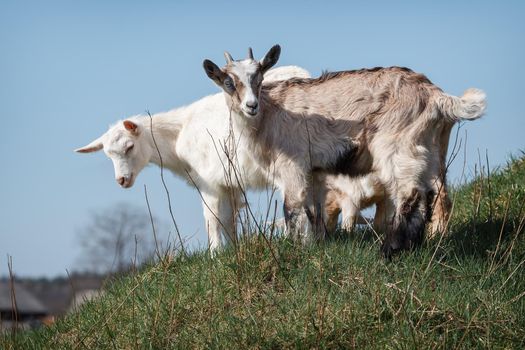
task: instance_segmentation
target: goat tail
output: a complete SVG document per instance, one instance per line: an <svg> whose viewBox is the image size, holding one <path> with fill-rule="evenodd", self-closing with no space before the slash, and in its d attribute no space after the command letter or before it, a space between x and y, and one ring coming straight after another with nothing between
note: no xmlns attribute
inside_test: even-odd
<svg viewBox="0 0 525 350"><path fill-rule="evenodd" d="M443 94L438 98L436 102L439 109L443 114L447 118L453 122L457 122L463 120L474 120L480 118L485 113L486 105L486 95L482 90L471 88L464 92L463 96L461 97L452 96L447 94Z"/></svg>

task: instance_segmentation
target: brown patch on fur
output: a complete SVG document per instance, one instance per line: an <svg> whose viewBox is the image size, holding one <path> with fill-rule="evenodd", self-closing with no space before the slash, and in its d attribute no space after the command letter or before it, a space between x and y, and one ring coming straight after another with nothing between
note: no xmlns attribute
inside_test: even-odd
<svg viewBox="0 0 525 350"><path fill-rule="evenodd" d="M242 84L239 78L234 74L229 71L228 66L226 66L226 71L231 78L232 78L234 85L234 89L230 95L232 99L234 99L235 103L233 104L236 106L241 104L242 100L241 96L244 94L244 91L246 87Z"/></svg>
<svg viewBox="0 0 525 350"><path fill-rule="evenodd" d="M426 198L426 221L429 222L431 221L433 210L433 205L435 197L435 193L433 190L429 190L427 193Z"/></svg>
<svg viewBox="0 0 525 350"><path fill-rule="evenodd" d="M339 162L341 165L339 168L336 164L336 169L340 170L340 172L352 177L363 176L369 174L372 170L372 158L368 149L364 143L363 146L358 147L356 152L351 153L350 158L340 158Z"/></svg>
<svg viewBox="0 0 525 350"><path fill-rule="evenodd" d="M334 164L326 169L327 173L332 174L344 174L352 177L363 176L371 172L372 168L372 157L368 148L368 138L366 128L356 137L357 143L349 144L349 148L338 156Z"/></svg>
<svg viewBox="0 0 525 350"><path fill-rule="evenodd" d="M403 74L403 75L408 83L427 84L433 84L424 74L416 73L410 69L405 67L391 66L393 67L380 67L366 68L354 70L340 71L333 72L323 71L321 75L317 78L292 78L282 82L288 86L297 85L309 85L309 86L322 84L327 81L344 77L348 75L355 75L378 74L379 76L385 73L397 72ZM273 82L276 84L280 82Z"/></svg>
<svg viewBox="0 0 525 350"><path fill-rule="evenodd" d="M406 216L407 216L412 213L419 203L421 199L421 197L418 190L414 188L411 194L403 203L400 210L401 215Z"/></svg>
<svg viewBox="0 0 525 350"><path fill-rule="evenodd" d="M379 129L377 124L373 122L373 117L369 116L365 119L365 131L366 139L369 141L372 137L373 139L374 135L378 133Z"/></svg>
<svg viewBox="0 0 525 350"><path fill-rule="evenodd" d="M341 213L341 209L339 205L339 197L345 196L341 192L334 189L328 192L326 198L325 209L327 218L326 223L327 230L330 234L336 230L339 214Z"/></svg>

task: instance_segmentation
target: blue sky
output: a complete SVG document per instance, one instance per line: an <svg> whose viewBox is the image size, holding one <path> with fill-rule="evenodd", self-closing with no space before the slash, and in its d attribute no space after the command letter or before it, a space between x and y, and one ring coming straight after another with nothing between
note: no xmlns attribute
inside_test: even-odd
<svg viewBox="0 0 525 350"><path fill-rule="evenodd" d="M524 114L522 110L525 54L525 2L451 1L383 1L284 2L280 1L250 2L185 1L169 2L107 1L55 2L0 1L0 115L4 131L0 141L0 157L3 165L0 174L0 275L7 275L7 255L13 256L14 272L22 276L59 275L78 267L78 233L90 220L90 212L110 207L120 202L132 203L146 210L143 185L147 185L154 214L168 222L168 210L157 167L146 168L131 189L123 190L114 182L112 162L102 154L80 155L72 151L102 134L115 120L146 111L159 112L189 103L219 90L203 73L202 62L207 57L222 65L224 49L235 57L245 57L248 45L259 58L275 43L282 45L280 65L295 64L306 68L315 76L325 69L339 70L392 65L406 66L425 74L446 92L459 95L469 86L484 89L488 96L488 113L483 119L462 125L462 134L467 131L467 173L472 173L478 152L487 152L492 165L503 164L508 155L524 148ZM182 181L168 174L167 178L172 197L175 216L183 233L197 245L206 241L198 194ZM462 154L452 167L449 179L453 182L459 179L463 163Z"/></svg>

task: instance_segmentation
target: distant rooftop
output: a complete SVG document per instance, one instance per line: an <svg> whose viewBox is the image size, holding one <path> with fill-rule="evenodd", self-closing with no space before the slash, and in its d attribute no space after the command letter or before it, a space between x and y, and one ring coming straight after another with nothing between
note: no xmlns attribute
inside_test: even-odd
<svg viewBox="0 0 525 350"><path fill-rule="evenodd" d="M14 291L18 314L22 315L25 314L46 314L49 312L46 308L34 295L16 282L14 284ZM9 281L0 281L0 313L10 313L13 309L13 305L11 297L11 285Z"/></svg>

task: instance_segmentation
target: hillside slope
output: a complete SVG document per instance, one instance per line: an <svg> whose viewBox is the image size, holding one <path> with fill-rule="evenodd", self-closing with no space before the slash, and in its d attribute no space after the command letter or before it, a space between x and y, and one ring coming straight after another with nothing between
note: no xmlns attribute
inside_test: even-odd
<svg viewBox="0 0 525 350"><path fill-rule="evenodd" d="M121 349L152 348L158 349L181 348L360 348L525 348L525 240L523 236L525 191L525 158L510 161L508 166L453 190L454 208L449 235L429 241L418 251L400 256L388 263L379 257L379 242L371 232L367 231L304 249L282 239L273 239L270 248L264 239L256 237L244 241L237 250L231 249L212 259L202 252L187 258L169 258L113 283L102 298L87 304L79 311L51 327L13 337L7 334L0 340L0 348Z"/></svg>

